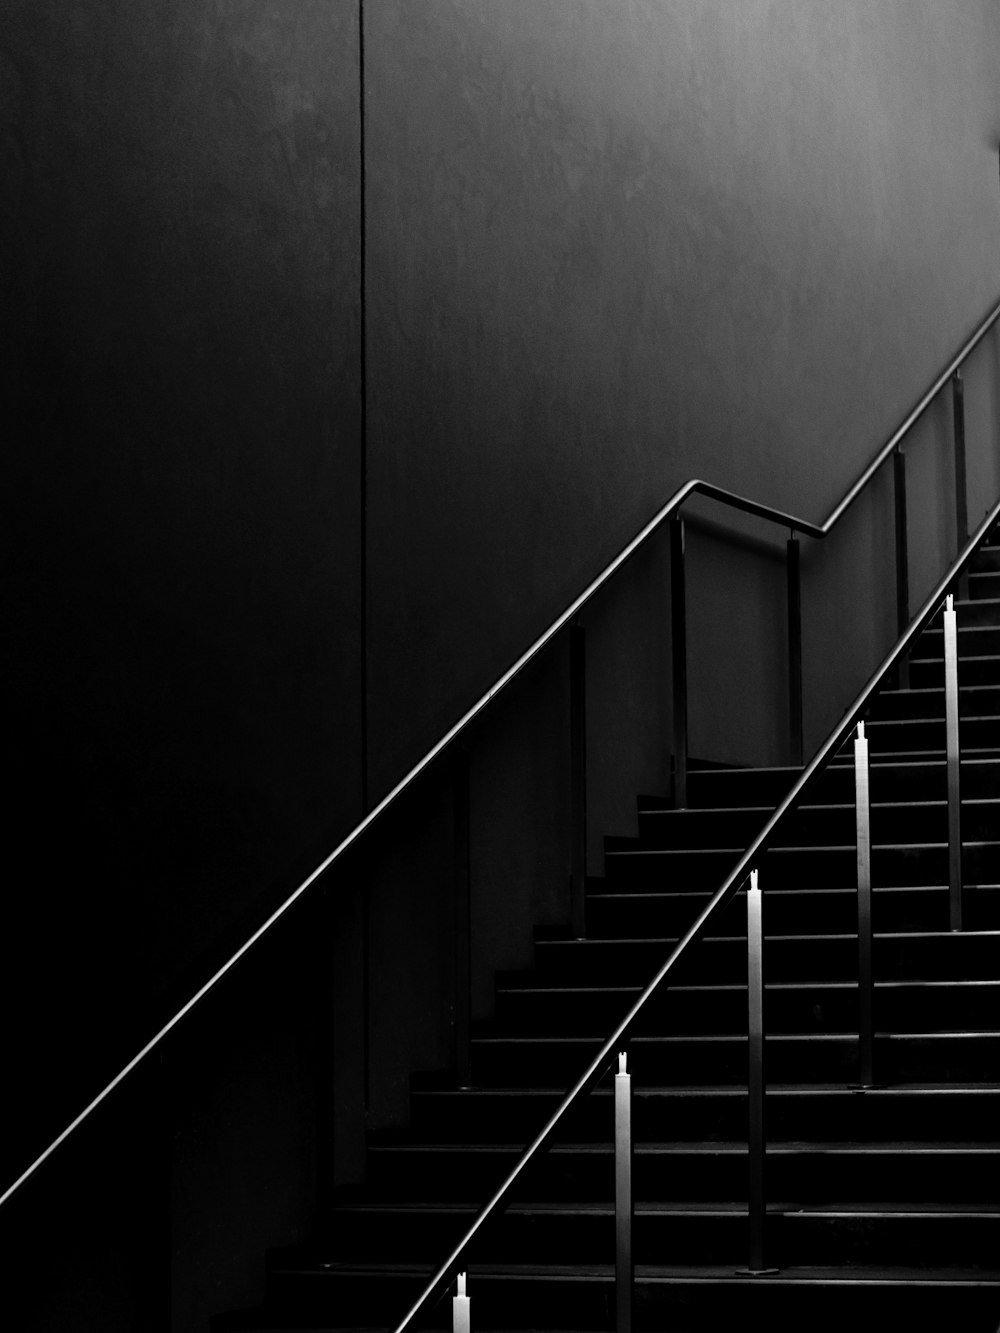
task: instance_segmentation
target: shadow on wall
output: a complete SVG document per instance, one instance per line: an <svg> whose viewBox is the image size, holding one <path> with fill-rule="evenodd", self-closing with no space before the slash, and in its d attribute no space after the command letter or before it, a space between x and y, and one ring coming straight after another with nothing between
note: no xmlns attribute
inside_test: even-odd
<svg viewBox="0 0 1000 1333"><path fill-rule="evenodd" d="M6 462L10 470L6 735L14 790L8 802L6 961L2 970L8 1098L2 1159L4 1185L318 858L360 811L359 291L357 5L353 0L270 3L9 0L0 19L0 222ZM9 1314L19 1328L165 1329L174 1303L177 1329L259 1294L263 1246L298 1235L316 1189L311 1144L292 1133L317 1095L315 1068L303 1093L311 1023L328 1017L322 1005L303 1008L303 984L275 944L267 973L237 984L227 1024L211 1009L188 1028L152 1104L129 1092L78 1150L66 1149L15 1210Z"/></svg>

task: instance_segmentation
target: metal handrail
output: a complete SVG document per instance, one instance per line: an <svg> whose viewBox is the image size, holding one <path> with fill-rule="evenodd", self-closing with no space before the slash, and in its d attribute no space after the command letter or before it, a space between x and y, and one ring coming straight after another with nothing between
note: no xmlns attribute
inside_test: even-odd
<svg viewBox="0 0 1000 1333"><path fill-rule="evenodd" d="M505 1199L530 1162L546 1146L570 1106L597 1083L628 1038L638 1016L687 950L702 938L711 920L730 903L746 880L756 861L767 851L781 822L798 806L807 789L824 770L850 734L874 694L926 626L987 532L1000 516L999 498L943 577L934 588L918 614L865 685L790 790L737 861L732 870L582 1074L484 1208L394 1331L403 1333L420 1309L438 1293L450 1274L460 1266L472 1241Z"/></svg>
<svg viewBox="0 0 1000 1333"><path fill-rule="evenodd" d="M825 538L951 377L1000 318L1000 301L996 303L883 447L820 526L697 478L684 483L591 583L467 711L437 741L242 944L171 1017L0 1196L1 1208L77 1129L201 1002L331 866L338 861L467 728L475 721L516 676L552 642L660 526L693 494L700 494L725 505L817 539Z"/></svg>

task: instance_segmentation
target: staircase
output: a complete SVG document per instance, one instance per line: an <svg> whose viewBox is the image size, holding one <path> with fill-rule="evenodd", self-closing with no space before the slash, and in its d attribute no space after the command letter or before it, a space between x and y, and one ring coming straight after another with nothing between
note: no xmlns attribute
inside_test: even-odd
<svg viewBox="0 0 1000 1333"><path fill-rule="evenodd" d="M766 1257L777 1271L756 1277L740 1271L747 1263L746 907L741 891L633 1036L636 1328L708 1330L755 1317L776 1327L881 1327L891 1318L915 1329L949 1327L993 1333L1000 1325L1000 532L975 555L959 612L965 930L948 932L943 636L938 615L911 652L908 688L882 691L869 717L874 893L875 1089L858 1089L857 929L853 761L846 749L825 771L761 865L765 942L767 1188ZM365 1190L344 1199L311 1245L268 1255L266 1308L216 1320L216 1329L391 1328L499 1182L796 778L798 769L696 770L689 775L689 808L678 812L657 797L639 799L637 837L606 840L606 878L589 880L585 940L538 933L533 970L497 976L495 1017L474 1033L472 1088L458 1089L436 1078L414 1079L409 1128L371 1137ZM505 1215L479 1239L469 1276L474 1328L613 1329L613 1117L610 1079L575 1106L559 1140L521 1184ZM448 1327L451 1301L444 1301L429 1326Z"/></svg>

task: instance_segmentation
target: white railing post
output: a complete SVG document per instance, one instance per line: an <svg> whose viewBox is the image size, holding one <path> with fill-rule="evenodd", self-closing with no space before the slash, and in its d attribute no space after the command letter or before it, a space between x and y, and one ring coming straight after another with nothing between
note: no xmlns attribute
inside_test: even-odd
<svg viewBox="0 0 1000 1333"><path fill-rule="evenodd" d="M762 929L762 898L757 870L751 870L747 892L748 976L748 1167L749 1272L764 1273L765 1174L764 1077L763 1050L764 1028L763 1010Z"/></svg>
<svg viewBox="0 0 1000 1333"><path fill-rule="evenodd" d="M944 651L948 812L949 925L952 931L960 931L962 927L962 855L961 822L959 712L957 622L953 596L948 594L943 617Z"/></svg>
<svg viewBox="0 0 1000 1333"><path fill-rule="evenodd" d="M616 1324L617 1333L631 1333L634 1271L632 1248L633 1195L632 1188L632 1159L633 1151L631 1117L632 1105L631 1076L626 1069L626 1055L623 1051L618 1057L618 1070L615 1077L615 1148Z"/></svg>
<svg viewBox="0 0 1000 1333"><path fill-rule="evenodd" d="M859 1081L862 1088L873 1087L873 971L872 956L873 946L871 876L870 782L868 743L863 723L859 721L854 745L855 753L857 878L859 1019Z"/></svg>

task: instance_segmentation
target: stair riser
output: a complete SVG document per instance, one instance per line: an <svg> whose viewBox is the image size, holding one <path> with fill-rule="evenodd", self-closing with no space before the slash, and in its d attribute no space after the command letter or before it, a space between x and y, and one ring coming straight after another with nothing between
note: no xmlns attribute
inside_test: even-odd
<svg viewBox="0 0 1000 1333"><path fill-rule="evenodd" d="M1000 1068L1000 1038L959 1035L924 1039L914 1036L875 1037L876 1076L883 1082L996 1082ZM476 1082L488 1087L569 1086L599 1049L598 1041L528 1040L511 1039L473 1042L473 1074ZM747 1052L745 1036L722 1040L636 1040L632 1045L632 1064L637 1080L651 1086L746 1084ZM857 1038L845 1035L837 1038L791 1037L766 1042L767 1077L774 1083L856 1082L857 1078Z"/></svg>
<svg viewBox="0 0 1000 1333"><path fill-rule="evenodd" d="M504 988L526 985L592 985L598 978L602 985L645 985L668 954L672 941L636 941L618 943L570 942L560 946L536 946L537 967L533 972L502 979ZM1000 977L1000 937L958 933L874 939L874 974L879 979L985 979ZM857 938L778 938L765 938L768 978L772 981L847 980L857 978ZM743 939L709 940L697 947L686 973L693 979L708 982L740 979L746 967L745 930Z"/></svg>
<svg viewBox="0 0 1000 1333"><path fill-rule="evenodd" d="M688 775L688 803L693 808L718 808L734 806L776 806L785 796L799 775L799 771L783 770L758 772L727 770L716 772L693 772ZM827 796L826 775L817 781L816 800L836 799ZM671 803L665 799L647 798L655 802L650 808L671 808ZM829 790L834 791L839 788L842 775L834 774Z"/></svg>
<svg viewBox="0 0 1000 1333"><path fill-rule="evenodd" d="M1000 1031L1000 984L973 985L946 982L932 988L906 984L885 989L876 983L873 1009L876 1028L887 1032ZM638 991L535 991L504 991L498 995L495 1021L485 1026L491 1034L535 1036L600 1035L611 1031L638 997ZM737 989L672 989L652 999L637 1021L637 1035L717 1033L733 1033L745 1030L747 1021L746 985ZM775 1033L852 1032L858 1024L858 996L855 984L832 987L810 986L787 990L765 985L764 1018L767 1030Z"/></svg>
<svg viewBox="0 0 1000 1333"><path fill-rule="evenodd" d="M978 682L965 678L962 671L962 659L1000 654L1000 627L995 625L963 627L960 623L958 633L959 671L959 684L973 684ZM911 654L911 662L941 658L943 651L943 631L938 628L929 628L921 635Z"/></svg>
<svg viewBox="0 0 1000 1333"><path fill-rule="evenodd" d="M1000 605L995 598L989 599L977 594L977 596L955 601L954 605L957 616L957 622L960 629L972 627L987 627L1000 625ZM943 608L934 614L928 623L928 632L941 630L943 619Z"/></svg>
<svg viewBox="0 0 1000 1333"><path fill-rule="evenodd" d="M942 686L928 693L917 690L896 691L888 690L879 695L871 710L871 718L880 721L896 719L945 718L945 694ZM960 689L959 698L960 718L1000 715L1000 686L968 687Z"/></svg>
<svg viewBox="0 0 1000 1333"><path fill-rule="evenodd" d="M872 755L909 751L944 750L946 745L946 726L943 718L932 718L871 721L866 729ZM961 719L959 729L959 741L962 749L993 749L1000 746L1000 717L981 717Z"/></svg>
<svg viewBox="0 0 1000 1333"><path fill-rule="evenodd" d="M816 1216L793 1214L768 1216L764 1237L770 1260L777 1265L826 1265L844 1263L981 1266L994 1264L1000 1248L1000 1215L941 1219L933 1216ZM480 1239L476 1252L480 1263L588 1264L609 1262L614 1256L614 1219L612 1213L510 1213ZM747 1220L738 1213L712 1216L701 1213L647 1213L639 1210L632 1230L635 1262L697 1264L710 1254L715 1262L738 1266L746 1261ZM367 1218L355 1217L338 1245L338 1254L348 1259L379 1252L384 1263L405 1260L433 1263L454 1246L475 1217L472 1209L464 1213L377 1214Z"/></svg>
<svg viewBox="0 0 1000 1333"><path fill-rule="evenodd" d="M639 817L639 838L614 837L605 839L605 851L653 849L695 849L714 844L734 848L746 847L761 829L768 815L756 810L712 813L680 812L669 814L646 814ZM875 806L871 812L872 837L876 843L946 841L948 834L947 795L943 774L935 805ZM782 845L810 846L853 843L856 837L856 813L853 805L825 810L806 809L793 816L781 837ZM962 812L962 837L969 841L995 838L1000 827L1000 799L986 803L965 800Z"/></svg>
<svg viewBox="0 0 1000 1333"><path fill-rule="evenodd" d="M996 569L987 572L971 572L968 580L970 600L984 599L1000 599L1000 570Z"/></svg>
<svg viewBox="0 0 1000 1333"><path fill-rule="evenodd" d="M934 646L936 655L931 658L910 662L910 685L914 688L942 687L944 680L943 661L941 657L940 634ZM959 674L960 687L993 684L997 678L998 666L995 657L986 655L980 659L964 655ZM971 644L965 651L988 653L984 645ZM982 631L971 631L977 635Z"/></svg>
<svg viewBox="0 0 1000 1333"><path fill-rule="evenodd" d="M787 793L798 774L798 770L728 770L723 772L698 772L689 775L688 795L691 808L775 807ZM916 765L873 762L871 780L873 801L897 801L915 799L939 799L946 778L943 750L938 762ZM853 742L848 740L841 760L826 770L810 787L808 799L811 804L854 803ZM962 791L965 798L1000 795L1000 760L966 759L962 766ZM672 809L671 803L664 799L644 798L640 811ZM997 675L1000 664L991 663L990 680Z"/></svg>
<svg viewBox="0 0 1000 1333"><path fill-rule="evenodd" d="M988 1204L1000 1198L1000 1160L985 1152L962 1154L926 1151L917 1156L886 1152L827 1153L802 1151L792 1155L772 1151L767 1158L768 1191L774 1199L813 1199L831 1203L878 1202L885 1199L921 1205L931 1198L947 1199L951 1203ZM374 1152L369 1157L370 1183L375 1196L385 1200L418 1199L422 1202L482 1204L515 1165L520 1149L469 1148L460 1153L415 1149ZM634 1165L634 1194L637 1202L703 1200L726 1201L746 1196L748 1164L745 1150L723 1154L701 1151L664 1153L646 1150L638 1139ZM513 1196L513 1202L543 1199L548 1203L591 1202L614 1198L614 1164L610 1142L605 1151L560 1149L549 1153ZM369 1222L368 1213L345 1210L341 1217L345 1238L355 1232L357 1215ZM605 1126L605 1137L610 1141L612 1125Z"/></svg>
<svg viewBox="0 0 1000 1333"><path fill-rule="evenodd" d="M717 852L690 852L686 851L610 853L605 857L606 892L647 888L654 892L686 892L717 888L734 867L739 855L728 849ZM822 849L774 848L761 860L761 888L838 887L856 882L857 864L854 846L841 846ZM880 886L932 885L948 882L948 849L944 843L927 846L873 846L871 868L872 882ZM970 884L1000 882L1000 843L976 843L964 842L962 863L964 880Z"/></svg>
<svg viewBox="0 0 1000 1333"><path fill-rule="evenodd" d="M708 898L699 894L647 895L635 892L588 897L586 909L588 934L595 938L661 938L686 931ZM849 933L857 928L857 889L847 888L828 892L771 892L764 900L765 930L772 934L811 933ZM873 921L876 932L944 930L949 929L948 890L940 885L909 889L874 889L873 894ZM967 885L963 895L963 923L969 930L1000 930L1000 887ZM744 895L739 895L720 915L715 935L745 934L746 911Z"/></svg>
<svg viewBox="0 0 1000 1333"><path fill-rule="evenodd" d="M788 1093L772 1089L766 1096L766 1123L772 1140L884 1142L901 1139L962 1142L993 1141L1000 1123L1000 1092L859 1092L846 1089ZM413 1097L412 1135L419 1141L527 1143L557 1106L558 1096L479 1094L475 1097L427 1093ZM747 1134L747 1094L708 1092L678 1096L639 1089L633 1094L633 1130L637 1141L670 1140L676 1142L715 1140L740 1141ZM614 1114L610 1092L597 1090L560 1127L558 1142L598 1142L608 1138Z"/></svg>
<svg viewBox="0 0 1000 1333"><path fill-rule="evenodd" d="M633 1326L638 1333L662 1333L668 1328L700 1333L739 1328L809 1329L811 1333L843 1333L844 1328L960 1329L964 1333L994 1333L1000 1318L1000 1292L992 1286L904 1285L893 1283L784 1283L758 1279L736 1280L732 1274L711 1282L667 1283L638 1274L635 1285ZM494 1276L477 1272L473 1265L469 1280L475 1329L532 1328L612 1331L614 1327L614 1283L606 1267L602 1275L546 1277ZM420 1292L421 1281L396 1275L346 1276L320 1273L305 1275L271 1275L270 1286L273 1299L300 1320L313 1315L316 1329L337 1325L393 1327ZM450 1331L450 1299L448 1295L421 1328ZM745 1267L745 1256L733 1267Z"/></svg>

